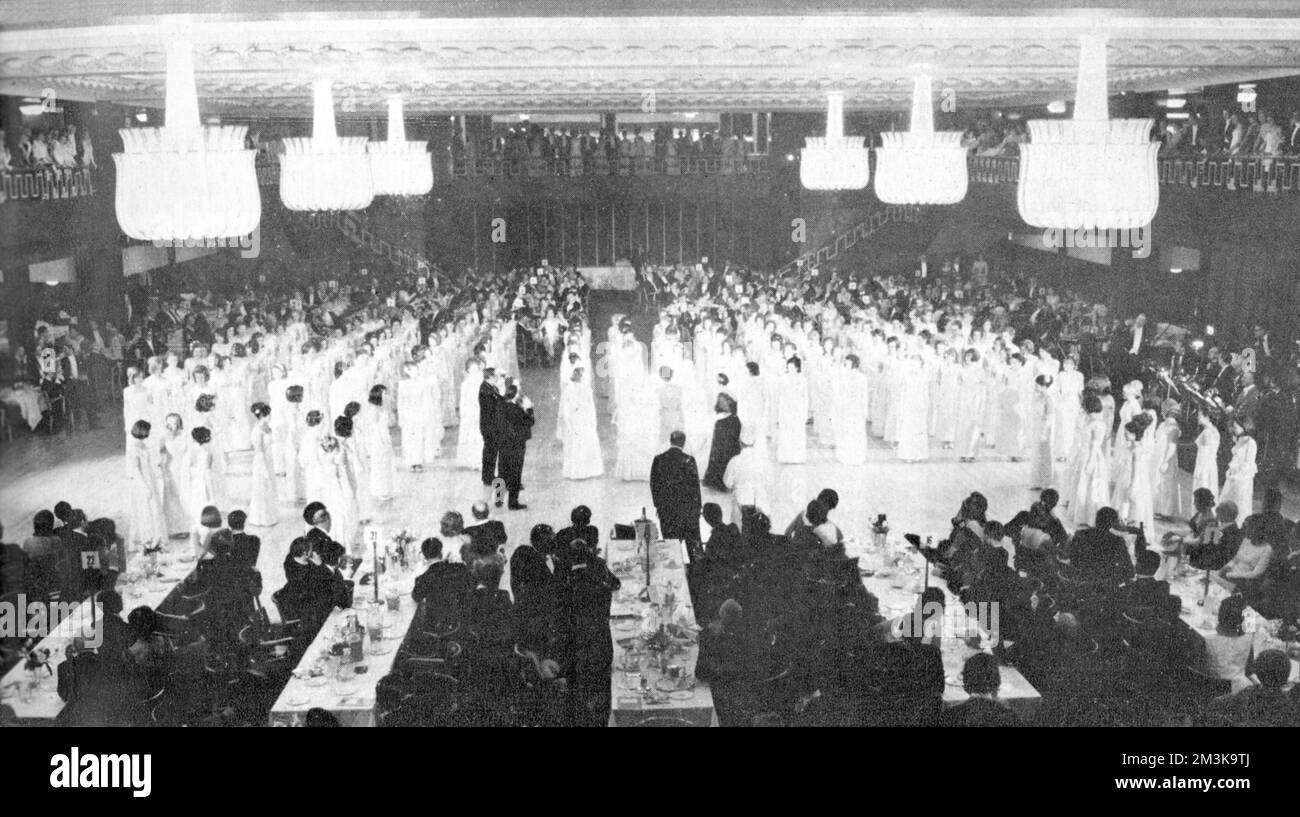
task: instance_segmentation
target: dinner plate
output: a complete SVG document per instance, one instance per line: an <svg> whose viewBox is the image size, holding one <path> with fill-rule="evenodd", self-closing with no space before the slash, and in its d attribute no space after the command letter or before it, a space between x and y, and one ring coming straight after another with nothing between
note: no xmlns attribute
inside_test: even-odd
<svg viewBox="0 0 1300 817"><path fill-rule="evenodd" d="M957 688L963 688L963 678L959 673L958 675L945 676L945 683L949 686Z"/></svg>
<svg viewBox="0 0 1300 817"><path fill-rule="evenodd" d="M680 701L689 700L694 697L694 688L690 689L683 689L670 691L668 694L671 699Z"/></svg>
<svg viewBox="0 0 1300 817"><path fill-rule="evenodd" d="M655 687L658 691L671 693L680 691L693 692L694 684L694 679L685 679L683 683L678 683L676 680L668 678L660 678L655 682Z"/></svg>
<svg viewBox="0 0 1300 817"><path fill-rule="evenodd" d="M614 624L614 630L621 632L632 632L638 629L639 624L634 621L622 621Z"/></svg>
<svg viewBox="0 0 1300 817"><path fill-rule="evenodd" d="M290 695L287 702L290 706L301 706L307 704L309 700L308 696L300 694Z"/></svg>
<svg viewBox="0 0 1300 817"><path fill-rule="evenodd" d="M327 681L326 677L322 675L318 676L311 676L306 681L306 685L310 687L321 687L325 685Z"/></svg>

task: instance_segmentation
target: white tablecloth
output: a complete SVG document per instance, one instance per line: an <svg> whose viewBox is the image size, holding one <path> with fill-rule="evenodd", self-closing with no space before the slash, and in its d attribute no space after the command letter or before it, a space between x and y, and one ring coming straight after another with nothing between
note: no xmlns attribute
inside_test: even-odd
<svg viewBox="0 0 1300 817"><path fill-rule="evenodd" d="M924 558L916 550L894 543L891 552L902 556L899 569L892 565L894 558L870 547L866 543L850 540L846 545L847 555L859 558L859 567L864 571L872 571L872 575L864 575L863 584L879 601L882 615L891 620L913 612L924 585ZM965 661L976 652L962 635L969 632L963 605L941 580L931 576L930 583L944 592L946 598L945 607L944 634L940 641L946 683L943 695L943 706L950 707L961 703L969 698L960 681ZM1041 703L1041 696L1016 668L1002 664L999 699L1024 720L1030 720L1035 716ZM986 641L984 648L994 646Z"/></svg>
<svg viewBox="0 0 1300 817"><path fill-rule="evenodd" d="M25 422L34 430L38 427L48 404L43 392L38 388L25 384L21 384L15 387L0 387L0 402L13 405L18 409Z"/></svg>
<svg viewBox="0 0 1300 817"><path fill-rule="evenodd" d="M1226 590L1211 582L1206 589L1203 571L1194 571L1175 578L1169 582L1171 591L1182 600L1181 619L1203 638L1216 631L1219 606L1228 595ZM1251 609L1247 608L1244 618L1244 628L1253 635L1253 651L1255 656L1268 649L1279 649L1285 651L1286 645L1269 633L1269 624ZM1291 657L1291 672L1289 680L1292 684L1300 681L1300 662ZM1234 690L1243 688L1250 683L1244 680L1234 683Z"/></svg>
<svg viewBox="0 0 1300 817"><path fill-rule="evenodd" d="M410 596L414 573L399 581L399 607L397 611L388 610L385 602L383 638L377 642L372 641L368 632L364 640L364 656L360 662L345 661L338 666L339 673L330 678L330 650L336 639L336 628L355 612L364 626L367 622L367 610L362 604L373 601L372 588L358 586L356 593L356 609L334 611L304 654L292 677L271 709L270 722L272 726L302 726L306 712L313 708L321 708L333 714L343 726L369 727L377 724L376 691L379 681L391 671L397 658L398 650L414 619L418 606ZM325 674L311 675L314 670L322 670ZM381 597L387 598L381 583Z"/></svg>
<svg viewBox="0 0 1300 817"><path fill-rule="evenodd" d="M59 715L65 704L58 696L56 686L58 665L65 659L67 648L77 636L91 637L92 616L91 603L88 599L77 606L50 634L35 645L35 650L48 649L50 653L48 665L51 672L32 676L19 661L0 681L4 704L11 706L20 720L50 722ZM161 577L128 583L126 575L119 577L117 590L121 593L127 611L143 605L156 609L194 569L195 561L185 561L173 556L164 556L159 565ZM133 571L137 570L144 557L135 554L130 559ZM177 554L188 554L190 548L176 543ZM96 619L101 615L98 603L93 615Z"/></svg>
<svg viewBox="0 0 1300 817"><path fill-rule="evenodd" d="M694 610L686 577L687 554L682 540L657 542L651 577L652 601L641 601L636 597L645 586L644 567L640 564L630 570L619 569L619 563L636 559L635 542L611 541L609 553L610 563L623 584L611 607L611 629L616 645L614 666L611 678L612 705L610 726L635 726L649 718L681 719L697 726L717 726L712 694L707 685L697 680L692 684L680 685L665 678L656 656L627 651L637 637L657 629L658 620L650 605L663 599L665 591L671 586L677 598L676 608L671 615L673 622L694 624ZM698 643L684 644L668 657L668 664L681 666L686 676L693 679L698 658ZM640 692L642 678L652 692L647 696Z"/></svg>

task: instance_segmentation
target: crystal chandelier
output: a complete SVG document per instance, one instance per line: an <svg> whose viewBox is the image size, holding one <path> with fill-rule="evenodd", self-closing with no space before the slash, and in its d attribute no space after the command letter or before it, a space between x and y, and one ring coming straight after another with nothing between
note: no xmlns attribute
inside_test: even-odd
<svg viewBox="0 0 1300 817"><path fill-rule="evenodd" d="M958 131L934 132L931 78L925 74L915 78L909 132L882 133L882 147L877 149L875 191L878 199L886 204L942 205L957 203L965 197L968 186L967 154L961 143L962 133Z"/></svg>
<svg viewBox="0 0 1300 817"><path fill-rule="evenodd" d="M201 126L191 44L179 40L170 42L166 48L165 125L161 127L120 129L124 152L112 154L116 169L116 217L125 234L137 240L168 242L226 238L248 235L257 228L261 213L260 194L254 165L255 151L245 149L246 126Z"/></svg>
<svg viewBox="0 0 1300 817"><path fill-rule="evenodd" d="M386 142L370 142L367 147L372 172L375 195L412 196L427 194L432 189L433 179L431 159L424 141L406 141L403 117L403 105L400 97L390 97L388 101L388 137Z"/></svg>
<svg viewBox="0 0 1300 817"><path fill-rule="evenodd" d="M825 137L806 137L806 146L801 150L800 178L804 187L811 190L855 190L865 188L870 180L869 151L863 144L863 136L843 136L843 93L833 92L828 95L827 122L827 132Z"/></svg>
<svg viewBox="0 0 1300 817"><path fill-rule="evenodd" d="M1074 120L1029 120L1029 144L1020 144L1018 207L1020 215L1029 225L1051 229L1134 229L1150 223L1158 207L1157 159L1158 143L1150 141L1151 119L1109 119L1107 96L1106 39L1104 35L1082 35Z"/></svg>
<svg viewBox="0 0 1300 817"><path fill-rule="evenodd" d="M287 209L298 211L340 211L364 209L372 202L374 194L371 166L366 151L367 138L363 137L337 137L330 81L320 80L314 84L313 136L309 138L289 138L284 140L284 151L281 161L280 194Z"/></svg>

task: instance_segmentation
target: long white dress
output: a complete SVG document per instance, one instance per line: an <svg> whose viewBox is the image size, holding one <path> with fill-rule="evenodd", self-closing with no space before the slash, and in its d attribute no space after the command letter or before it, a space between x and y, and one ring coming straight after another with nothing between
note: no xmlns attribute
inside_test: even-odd
<svg viewBox="0 0 1300 817"><path fill-rule="evenodd" d="M929 384L924 375L925 367L917 361L902 361L898 373L897 408L898 437L897 457L906 462L926 460L929 456L928 415Z"/></svg>
<svg viewBox="0 0 1300 817"><path fill-rule="evenodd" d="M250 445L253 451L250 484L250 496L247 521L250 525L267 527L275 525L278 520L278 496L271 454L271 433L260 420L253 428L250 434Z"/></svg>
<svg viewBox="0 0 1300 817"><path fill-rule="evenodd" d="M1151 477L1155 448L1155 441L1152 429L1148 428L1141 439L1134 442L1132 446L1132 474L1124 507L1120 509L1122 516L1144 527L1149 541L1154 540L1154 519L1153 494Z"/></svg>
<svg viewBox="0 0 1300 817"><path fill-rule="evenodd" d="M1154 512L1166 517L1182 519L1187 515L1186 505L1180 478L1181 471L1178 464L1177 445L1181 437L1181 432L1178 421L1172 418L1165 418L1155 432L1155 442L1156 450L1152 460L1153 500Z"/></svg>
<svg viewBox="0 0 1300 817"><path fill-rule="evenodd" d="M350 551L360 542L360 527L361 511L358 500L358 479L352 451L344 440L340 440L339 449L331 454L323 454L322 459L325 465L325 478L324 492L328 498L324 500L332 518L331 536Z"/></svg>
<svg viewBox="0 0 1300 817"><path fill-rule="evenodd" d="M1079 426L1079 417L1082 412L1081 397L1084 381L1082 373L1075 370L1063 370L1059 375L1056 382L1057 395L1053 447L1058 456L1074 450L1075 436Z"/></svg>
<svg viewBox="0 0 1300 817"><path fill-rule="evenodd" d="M188 533L194 524L187 505L188 449L191 441L185 431L180 431L174 435L163 429L160 439L159 453L162 459L162 481L164 512L168 534Z"/></svg>
<svg viewBox="0 0 1300 817"><path fill-rule="evenodd" d="M959 401L962 391L961 380L964 369L958 364L946 361L939 366L937 387L934 392L935 396L935 404L930 408L935 419L933 431L936 441L949 445L956 443L960 414L969 409Z"/></svg>
<svg viewBox="0 0 1300 817"><path fill-rule="evenodd" d="M1220 502L1231 500L1236 503L1238 510L1238 519L1243 520L1253 513L1254 484L1257 471L1256 457L1257 453L1257 443L1252 437L1244 435L1235 440L1232 452L1232 458L1228 466L1223 485Z"/></svg>
<svg viewBox="0 0 1300 817"><path fill-rule="evenodd" d="M659 418L658 395L652 379L643 377L642 383L629 393L630 404L622 411L617 429L618 454L615 467L615 476L622 481L648 481L660 429Z"/></svg>
<svg viewBox="0 0 1300 817"><path fill-rule="evenodd" d="M320 447L322 432L321 426L308 426L304 428L297 453L297 461L303 477L302 490L303 499L307 502L324 501L325 466L322 462L324 455Z"/></svg>
<svg viewBox="0 0 1300 817"><path fill-rule="evenodd" d="M1054 458L1052 445L1054 437L1054 425L1056 414L1053 396L1048 392L1038 388L1035 392L1031 407L1027 435L1031 458L1030 481L1031 487L1042 489L1054 486L1053 468Z"/></svg>
<svg viewBox="0 0 1300 817"><path fill-rule="evenodd" d="M867 438L868 392L866 376L859 370L844 370L835 381L835 406L834 411L836 456L839 462L849 465L861 465L865 463L867 454Z"/></svg>
<svg viewBox="0 0 1300 817"><path fill-rule="evenodd" d="M1023 395L1016 380L1015 369L1007 371L998 393L999 408L997 430L996 447L999 454L1019 459L1024 456L1024 441L1025 419L1028 413L1029 407L1022 404Z"/></svg>
<svg viewBox="0 0 1300 817"><path fill-rule="evenodd" d="M199 525L203 509L209 505L221 509L220 499L221 493L218 483L220 475L216 468L210 446L193 443L187 453L187 463L188 477L186 481L188 510L190 517L189 529Z"/></svg>
<svg viewBox="0 0 1300 817"><path fill-rule="evenodd" d="M1192 480L1193 491L1202 488L1207 488L1213 493L1217 501L1220 497L1220 486L1218 473L1218 452L1221 442L1221 434L1213 424L1207 424L1202 426L1195 442L1197 451Z"/></svg>
<svg viewBox="0 0 1300 817"><path fill-rule="evenodd" d="M428 394L427 382L418 376L402 380L398 384L396 398L400 431L402 463L406 468L423 465L426 447L425 438L428 425L427 420L430 416L426 402ZM438 419L440 424L441 418L439 413Z"/></svg>
<svg viewBox="0 0 1300 817"><path fill-rule="evenodd" d="M271 409L270 417L272 433L272 459L273 469L276 474L286 474L290 455L289 439L292 426L292 417L289 410L290 405L287 399L287 391L290 381L286 377L272 380L267 384L268 402Z"/></svg>
<svg viewBox="0 0 1300 817"><path fill-rule="evenodd" d="M129 435L132 427L137 420L145 420L153 424L153 410L151 406L151 393L142 385L130 386L123 390L123 409L124 429L130 439Z"/></svg>
<svg viewBox="0 0 1300 817"><path fill-rule="evenodd" d="M364 448L368 471L367 487L370 499L375 503L382 503L392 498L395 461L391 435L388 425L386 411L381 407L368 404L360 415L360 437L357 443Z"/></svg>
<svg viewBox="0 0 1300 817"><path fill-rule="evenodd" d="M141 547L155 545L168 539L167 526L164 517L162 490L162 476L153 446L149 441L132 438L126 449L126 467L130 490L130 520L128 544Z"/></svg>
<svg viewBox="0 0 1300 817"><path fill-rule="evenodd" d="M1084 428L1084 435L1079 439L1078 476L1074 479L1070 498L1069 521L1076 525L1090 525L1094 523L1097 511L1109 502L1109 471L1105 453L1107 430L1104 414L1090 416Z"/></svg>
<svg viewBox="0 0 1300 817"><path fill-rule="evenodd" d="M788 372L782 377L778 392L776 408L777 426L777 443L776 456L778 462L789 464L805 463L807 459L807 422L809 414L809 388L807 379L800 373Z"/></svg>
<svg viewBox="0 0 1300 817"><path fill-rule="evenodd" d="M477 377L473 376L478 370L474 368L465 378L460 389L460 407L456 461L457 467L478 470L482 468L483 442L479 426L480 418L478 399L479 386L482 381L481 375Z"/></svg>
<svg viewBox="0 0 1300 817"><path fill-rule="evenodd" d="M987 393L985 368L979 363L968 363L961 365L958 394L958 427L955 445L961 457L973 458L977 455L980 441L983 435L983 421L985 413L985 402Z"/></svg>
<svg viewBox="0 0 1300 817"><path fill-rule="evenodd" d="M588 382L582 381L568 383L562 391L559 409L560 421L557 425L557 431L563 445L562 464L562 474L564 478L578 480L599 476L604 473L603 461L598 437L594 396Z"/></svg>
<svg viewBox="0 0 1300 817"><path fill-rule="evenodd" d="M771 475L769 461L754 446L744 446L740 452L730 460L724 472L723 483L731 492L732 502L730 521L738 526L741 521L741 509L746 506L752 506L770 512L768 488Z"/></svg>
<svg viewBox="0 0 1300 817"><path fill-rule="evenodd" d="M432 365L422 374L417 375L416 380L425 395L425 404L416 421L423 425L422 440L423 447L422 462L431 462L441 457L441 447L445 428L444 423L443 391L440 380L441 376Z"/></svg>

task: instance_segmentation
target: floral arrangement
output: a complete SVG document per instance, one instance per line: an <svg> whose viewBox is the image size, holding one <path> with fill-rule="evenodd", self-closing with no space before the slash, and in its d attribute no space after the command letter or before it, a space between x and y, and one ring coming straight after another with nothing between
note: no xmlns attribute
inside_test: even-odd
<svg viewBox="0 0 1300 817"><path fill-rule="evenodd" d="M415 541L415 537L409 533L407 529L403 529L392 538L394 552L397 563L404 569L408 567L408 547Z"/></svg>

